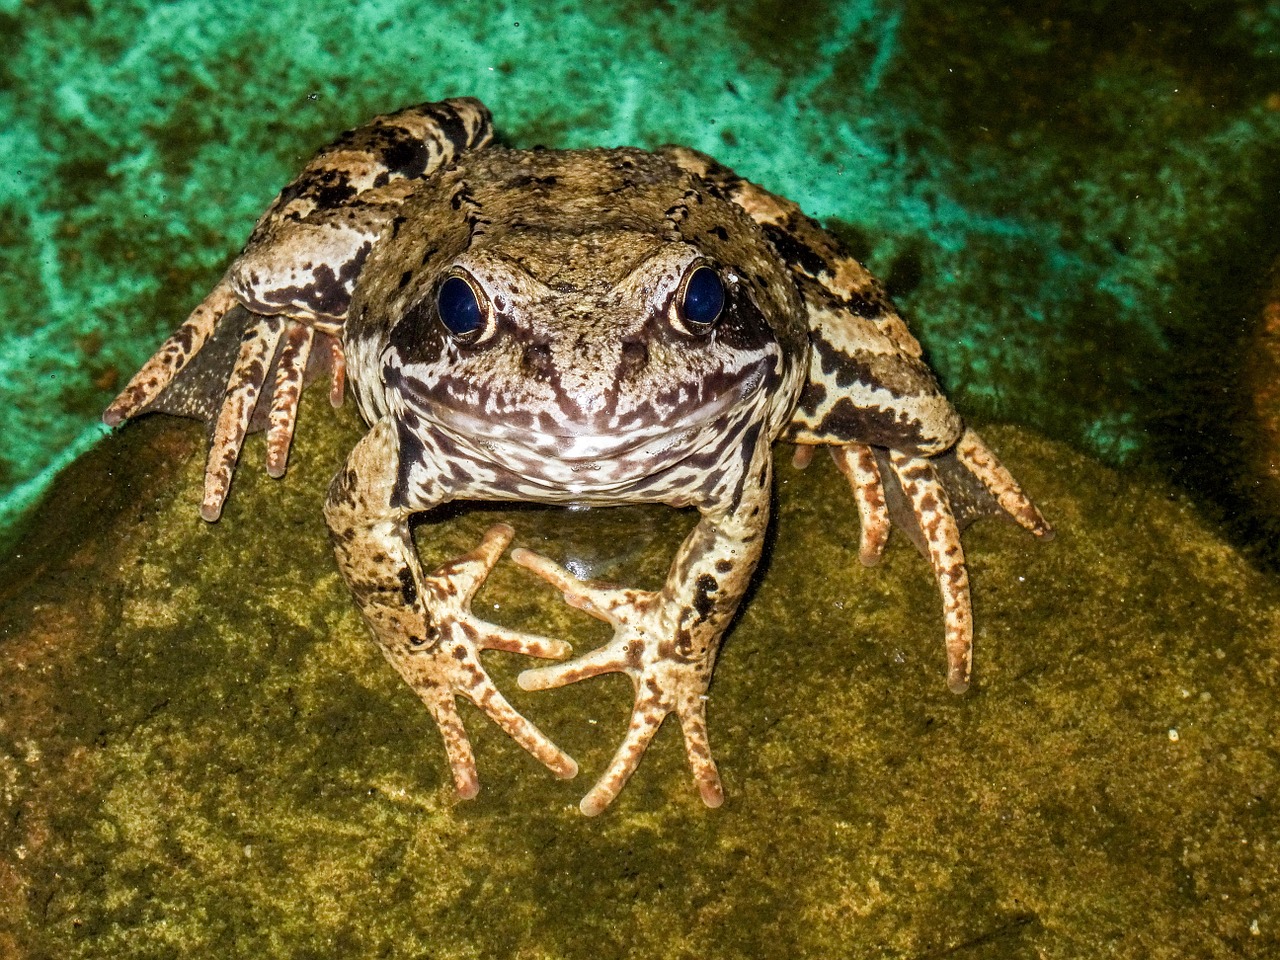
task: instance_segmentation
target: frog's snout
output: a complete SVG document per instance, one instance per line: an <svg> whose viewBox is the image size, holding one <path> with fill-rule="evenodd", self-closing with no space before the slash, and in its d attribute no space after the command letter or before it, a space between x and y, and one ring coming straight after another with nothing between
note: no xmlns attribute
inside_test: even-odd
<svg viewBox="0 0 1280 960"><path fill-rule="evenodd" d="M568 350L555 350L550 343L538 342L527 344L522 348L520 362L522 373L532 379L544 381L562 378L565 370L576 370L582 372L606 372L605 367L617 367L613 380L627 380L639 377L650 365L650 353L648 345L642 340L623 341L613 349L601 349L596 345L581 342Z"/></svg>

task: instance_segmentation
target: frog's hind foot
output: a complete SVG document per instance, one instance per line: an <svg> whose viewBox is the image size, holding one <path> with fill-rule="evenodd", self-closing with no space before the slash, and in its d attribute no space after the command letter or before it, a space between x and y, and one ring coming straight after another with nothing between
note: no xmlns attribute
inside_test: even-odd
<svg viewBox="0 0 1280 960"><path fill-rule="evenodd" d="M859 556L863 566L873 566L880 561L888 541L891 525L881 476L875 453L871 447L859 443L854 445L830 447L831 457L847 480L853 494L860 518L860 541ZM799 451L813 448L801 446L797 448L797 461L800 461Z"/></svg>
<svg viewBox="0 0 1280 960"><path fill-rule="evenodd" d="M244 332L237 360L227 383L210 439L201 512L205 520L214 521L220 516L247 433L266 426L266 473L277 480L285 474L302 391L307 379L315 342L319 341L319 366L332 370L331 406L340 407L343 399L345 368L340 340L306 323L278 316L253 315L254 321ZM275 375L269 400L264 404L263 387L273 368Z"/></svg>
<svg viewBox="0 0 1280 960"><path fill-rule="evenodd" d="M203 518L211 522L219 518L228 492L234 470L284 327L283 317L255 316L255 321L246 330L213 427L206 466L203 499L200 511Z"/></svg>
<svg viewBox="0 0 1280 960"><path fill-rule="evenodd" d="M1054 531L1031 500L1021 489L1017 482L973 429L967 428L954 448L956 458L973 477L977 478L988 493L995 498L1001 510L1018 524L1045 542L1054 538Z"/></svg>
<svg viewBox="0 0 1280 960"><path fill-rule="evenodd" d="M327 369L334 377L329 399L336 408L342 404L344 373L342 349L335 331L281 315L254 314L239 304L224 280L144 366L102 415L109 426L151 411L163 411L207 421L210 431L201 515L211 522L220 516L247 433L267 429L266 471L276 479L284 475L296 422L300 396L305 383Z"/></svg>
<svg viewBox="0 0 1280 960"><path fill-rule="evenodd" d="M271 401L267 434L267 448L266 471L272 478L281 478L285 472L295 426L299 401L304 384L304 377L316 334L311 326L295 322L286 324L276 359L276 376ZM335 383L342 382L335 377Z"/></svg>
<svg viewBox="0 0 1280 960"><path fill-rule="evenodd" d="M709 656L682 656L677 640L666 638L664 598L656 592L611 587L579 581L561 565L525 549L512 551L512 559L560 589L567 603L614 626L614 638L602 647L567 662L526 670L518 676L518 685L529 691L555 688L611 672L625 673L632 679L636 694L628 729L608 768L580 803L582 813L594 817L609 806L637 768L651 740L667 716L674 713L681 724L688 760L702 800L709 807L719 807L724 801L723 787L710 749L705 708L711 665Z"/></svg>
<svg viewBox="0 0 1280 960"><path fill-rule="evenodd" d="M921 456L855 444L831 448L831 455L849 483L858 506L861 523L860 559L869 566L881 558L893 522L905 531L931 565L943 602L948 687L955 693L966 693L972 678L973 620L969 581L961 539L962 530L975 519L988 515L1005 515L1043 540L1052 539L1053 530L1013 478L973 429L966 429L957 443L943 455Z"/></svg>
<svg viewBox="0 0 1280 960"><path fill-rule="evenodd" d="M113 428L145 411L187 366L210 338L219 322L238 303L229 281L225 276L192 312L187 319L160 347L134 376L103 413L103 421Z"/></svg>

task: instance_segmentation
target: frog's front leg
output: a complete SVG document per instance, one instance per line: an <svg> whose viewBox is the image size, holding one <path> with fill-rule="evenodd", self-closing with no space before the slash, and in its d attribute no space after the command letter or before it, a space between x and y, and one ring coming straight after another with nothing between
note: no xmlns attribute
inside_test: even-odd
<svg viewBox="0 0 1280 960"><path fill-rule="evenodd" d="M209 295L139 371L102 415L110 426L154 409L199 416L213 422L201 515L212 521L220 515L244 439L255 420L264 421L268 431L267 473L277 478L284 473L302 387L309 366L333 373L332 404L342 402L344 362L340 339L352 293L367 256L419 182L464 151L483 148L493 135L490 114L478 100L462 98L415 106L371 120L324 147L280 194L257 223L245 247ZM199 353L207 348L226 324L235 324L240 343L215 370L202 370L184 393L198 392L202 397L183 396L177 404L167 394ZM258 411L265 386L270 392L265 415Z"/></svg>
<svg viewBox="0 0 1280 960"><path fill-rule="evenodd" d="M736 492L726 502L701 508L702 519L681 545L662 589L657 592L622 588L580 581L555 562L524 549L512 551L512 558L561 590L567 602L612 625L615 632L609 643L572 661L524 671L517 680L525 690L549 689L610 672L626 673L633 682L636 693L629 728L609 767L579 804L587 816L600 814L622 790L666 716L675 713L681 725L689 764L704 804L718 808L725 800L720 778L711 754L706 721L707 691L720 643L760 557L769 516L770 461L767 443L759 443Z"/></svg>
<svg viewBox="0 0 1280 960"><path fill-rule="evenodd" d="M567 644L515 632L480 620L471 613L470 602L513 537L513 529L503 524L492 526L475 549L427 575L422 571L407 523L414 510L394 504L399 460L394 422L390 418L379 422L354 449L330 488L324 510L339 566L384 656L426 704L442 734L458 794L468 799L479 791L475 760L454 701L459 695L469 699L524 748L560 778L576 776L577 764L509 704L492 682L478 657L482 650L493 649L544 658L561 658L571 651Z"/></svg>

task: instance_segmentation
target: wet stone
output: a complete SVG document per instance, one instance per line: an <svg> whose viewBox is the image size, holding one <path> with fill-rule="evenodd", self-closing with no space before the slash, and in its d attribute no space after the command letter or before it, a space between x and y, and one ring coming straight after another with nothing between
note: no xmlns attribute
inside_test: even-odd
<svg viewBox="0 0 1280 960"><path fill-rule="evenodd" d="M519 657L486 655L499 687L582 765L576 781L557 781L473 709L463 708L482 779L477 800L457 800L432 720L372 645L331 559L320 508L325 486L362 429L351 412L304 419L286 479L266 478L262 437L251 439L221 522L200 521L201 427L162 418L145 418L75 465L50 494L16 559L0 570L0 957L204 956L893 957L1273 957L1280 948L1280 747L1280 595L1275 578L1252 567L1180 496L1151 476L1118 473L1030 433L990 427L983 434L1057 527L1057 541L1042 545L1011 524L985 520L965 535L978 621L974 688L961 698L945 689L940 605L926 564L899 534L875 569L857 563L857 516L844 481L825 457L798 471L780 447L770 552L719 661L708 716L728 799L720 811L705 810L689 779L677 730L665 727L621 798L601 818L582 818L575 804L608 761L630 714L630 684L616 676L539 694L518 689ZM423 521L416 533L428 567L472 547L492 521L511 522L522 544L604 579L653 588L693 517L661 507L582 511L466 508ZM477 614L589 648L608 632L505 557L476 601Z"/></svg>

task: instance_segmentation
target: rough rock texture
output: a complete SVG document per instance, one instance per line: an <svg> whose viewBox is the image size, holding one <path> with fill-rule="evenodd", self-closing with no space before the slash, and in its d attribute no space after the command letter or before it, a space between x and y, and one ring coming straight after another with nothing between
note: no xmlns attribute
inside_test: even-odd
<svg viewBox="0 0 1280 960"><path fill-rule="evenodd" d="M677 733L665 728L614 809L588 821L574 803L606 763L625 725L631 690L619 677L534 695L515 687L516 657L489 659L500 685L583 765L578 780L560 783L468 709L483 785L477 801L457 802L430 717L377 654L331 563L319 507L326 481L361 430L350 411L334 418L310 395L288 478L272 482L261 472L262 439L252 440L222 522L199 521L199 427L157 417L133 425L75 465L54 489L16 559L0 572L0 956L19 958L469 956L544 957L1270 957L1280 952L1280 747L1280 588L1233 552L1179 495L1155 480L1112 472L1066 448L1008 428L985 433L1058 527L1058 540L1043 546L1010 525L985 521L967 534L978 621L977 688L961 699L945 691L939 604L924 563L899 536L878 569L856 564L856 519L844 482L824 459L798 472L780 450L773 550L719 662L709 717L729 800L721 811L704 810L689 782ZM418 531L427 562L467 548L497 515L510 520L521 542L577 563L584 572L646 586L659 580L690 515L651 509L459 511ZM496 620L591 645L604 630L506 559L478 601Z"/></svg>

